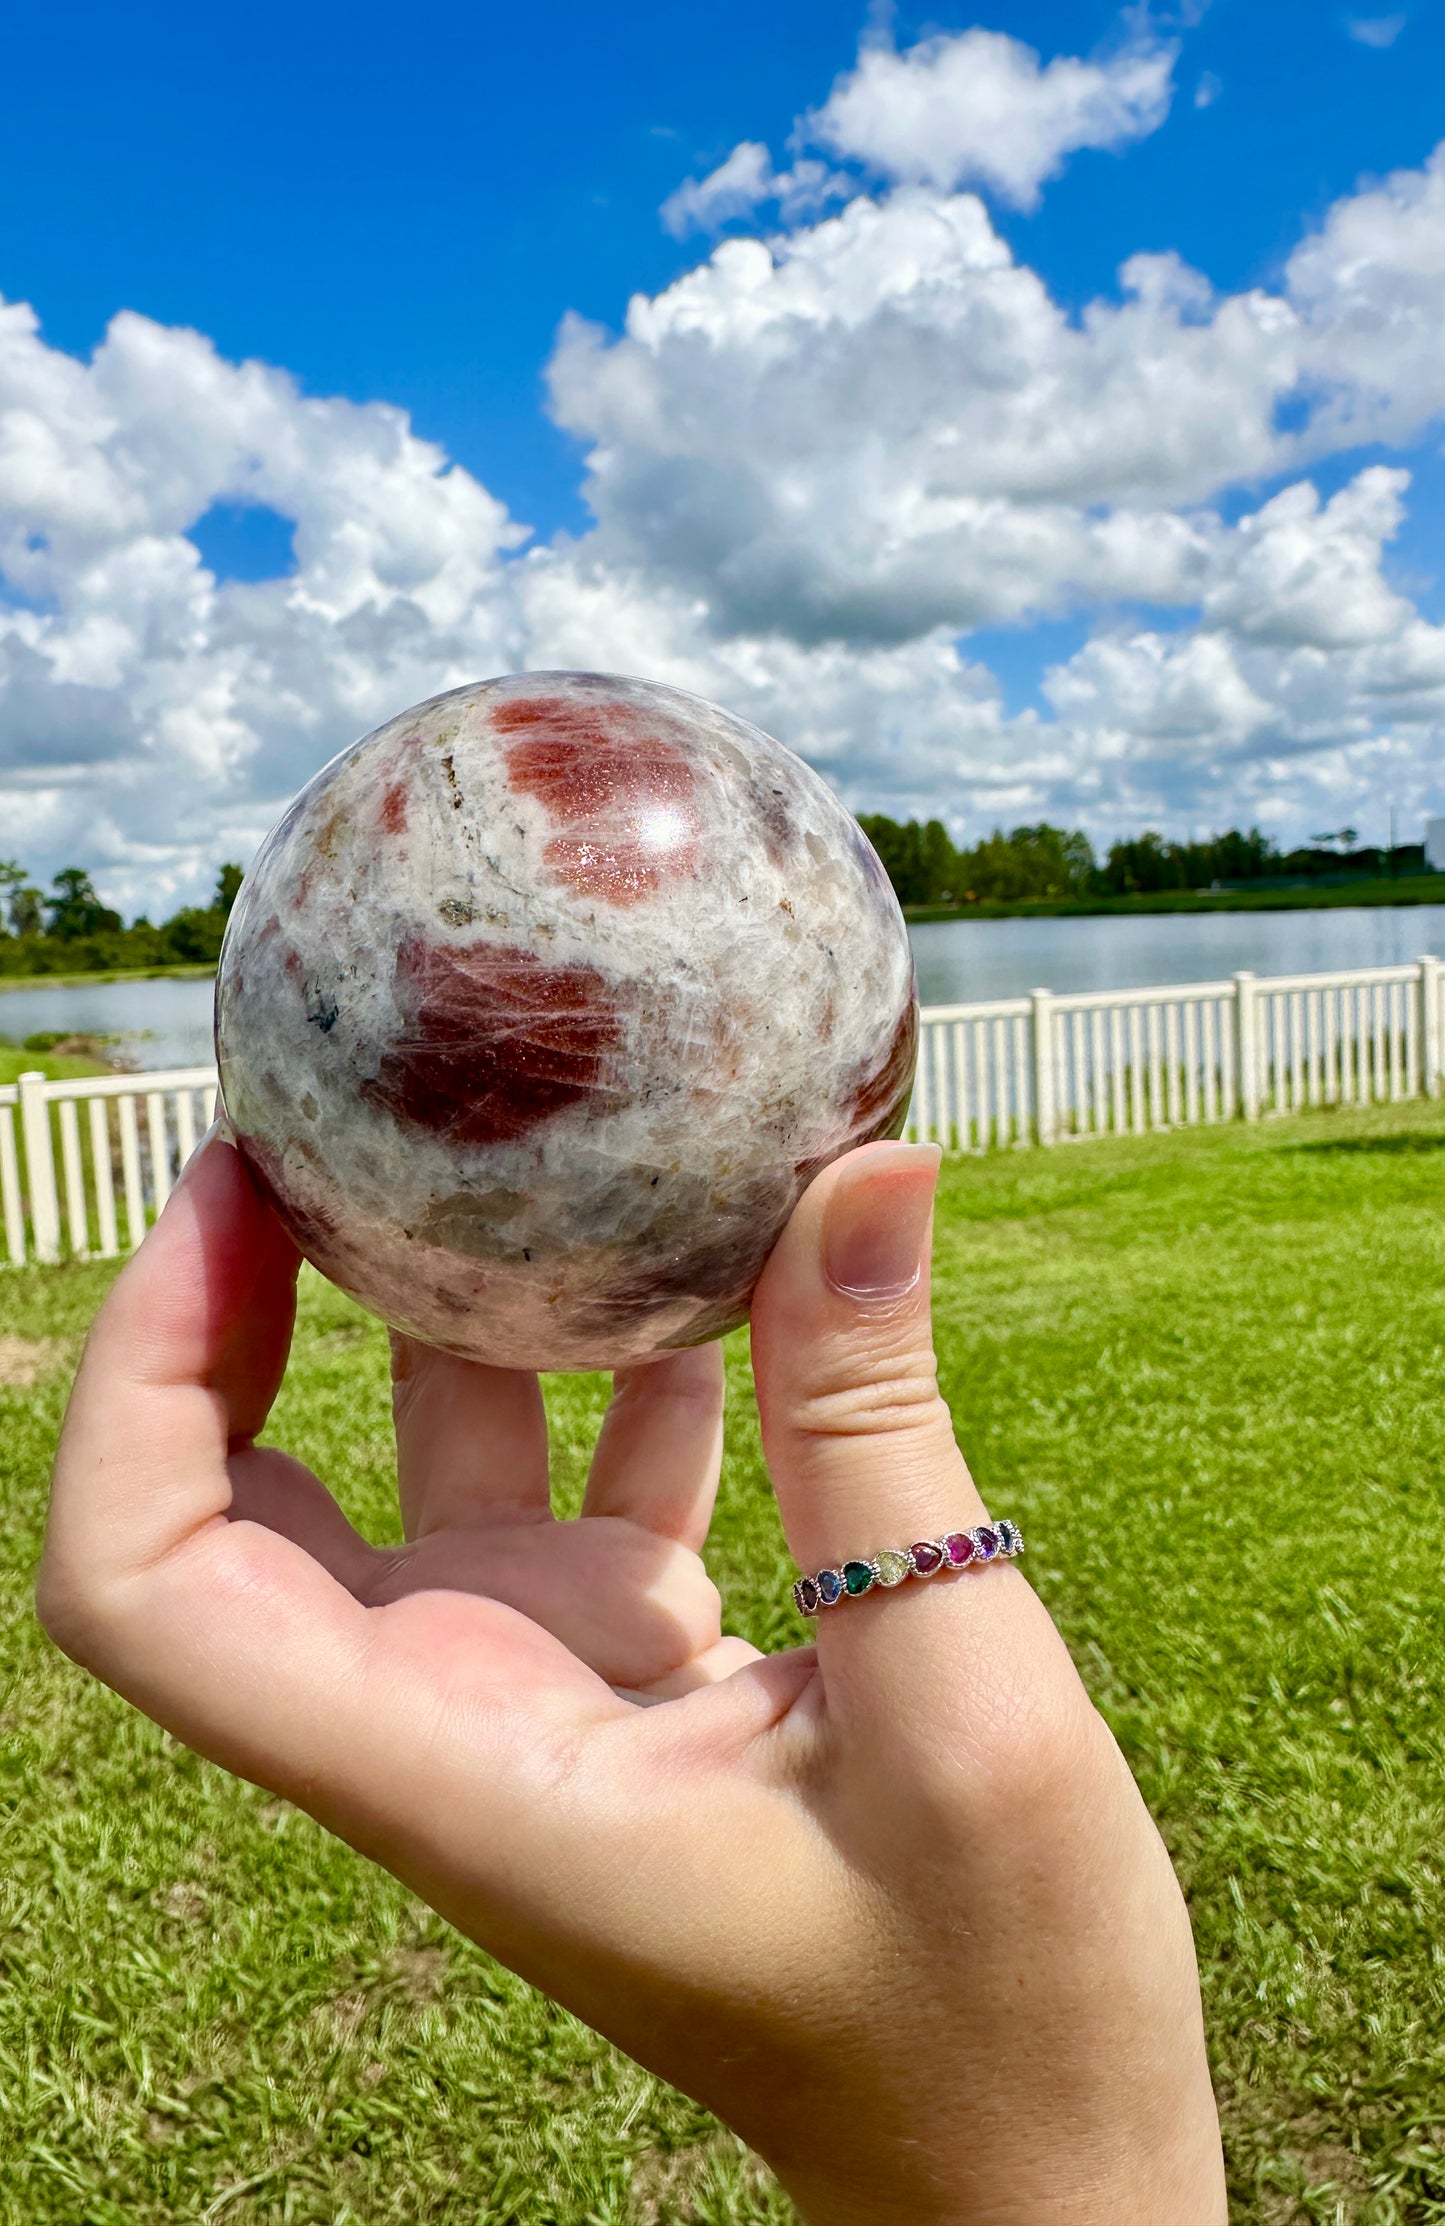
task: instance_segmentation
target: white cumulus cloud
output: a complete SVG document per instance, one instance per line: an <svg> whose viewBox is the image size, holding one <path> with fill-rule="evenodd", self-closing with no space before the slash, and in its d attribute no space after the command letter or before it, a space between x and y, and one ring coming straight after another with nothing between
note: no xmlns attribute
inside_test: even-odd
<svg viewBox="0 0 1445 2226"><path fill-rule="evenodd" d="M775 170L767 147L758 141L740 142L723 162L700 180L689 178L662 203L660 214L665 227L678 239L694 232L715 232L734 219L748 216L764 205L775 204L784 222L819 211L830 201L846 198L852 189L850 182L816 160L801 158L782 174Z"/></svg>
<svg viewBox="0 0 1445 2226"><path fill-rule="evenodd" d="M890 179L917 181L947 191L966 183L981 185L1024 210L1035 206L1041 187L1076 150L1117 148L1156 130L1168 114L1176 49L1170 44L1138 39L1100 60L1059 55L1044 65L1035 51L1006 34L977 27L958 34L936 34L901 52L883 43L865 44L853 69L838 80L826 102L801 126L803 136Z"/></svg>

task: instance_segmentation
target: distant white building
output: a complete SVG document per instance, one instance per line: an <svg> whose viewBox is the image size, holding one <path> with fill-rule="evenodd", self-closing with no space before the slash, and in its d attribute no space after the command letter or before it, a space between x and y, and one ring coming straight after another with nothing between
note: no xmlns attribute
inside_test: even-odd
<svg viewBox="0 0 1445 2226"><path fill-rule="evenodd" d="M1445 871L1445 818L1435 818L1427 821L1425 831L1425 857L1427 865L1437 871Z"/></svg>

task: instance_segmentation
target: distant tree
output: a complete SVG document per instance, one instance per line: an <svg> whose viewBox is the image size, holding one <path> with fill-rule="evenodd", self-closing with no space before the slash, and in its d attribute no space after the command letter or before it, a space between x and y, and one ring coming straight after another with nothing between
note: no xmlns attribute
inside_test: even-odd
<svg viewBox="0 0 1445 2226"><path fill-rule="evenodd" d="M38 887L27 883L12 890L9 897L9 914L11 930L16 937L36 938L41 934L43 923L43 896Z"/></svg>
<svg viewBox="0 0 1445 2226"><path fill-rule="evenodd" d="M243 869L236 863L224 863L219 870L213 902L213 908L220 911L224 917L229 917L243 880Z"/></svg>
<svg viewBox="0 0 1445 2226"><path fill-rule="evenodd" d="M1245 832L1232 829L1223 834L1216 834L1207 845L1190 846L1201 853L1199 875L1190 881L1190 886L1206 886L1213 881L1244 881L1279 872L1282 861L1276 844L1256 826Z"/></svg>
<svg viewBox="0 0 1445 2226"><path fill-rule="evenodd" d="M17 861L0 860L0 933L14 932L9 917L15 894L26 885L25 871Z"/></svg>
<svg viewBox="0 0 1445 2226"><path fill-rule="evenodd" d="M1105 881L1111 892L1119 894L1145 893L1187 886L1183 861L1175 845L1167 844L1159 833L1148 829L1140 836L1112 845L1103 870Z"/></svg>
<svg viewBox="0 0 1445 2226"><path fill-rule="evenodd" d="M921 901L932 904L951 901L957 893L960 863L960 856L943 822L933 818L923 827L919 847L919 865L925 893Z"/></svg>
<svg viewBox="0 0 1445 2226"><path fill-rule="evenodd" d="M924 832L915 821L900 824L886 814L863 815L860 823L877 852L901 903L914 905L929 902L929 875L925 861Z"/></svg>
<svg viewBox="0 0 1445 2226"><path fill-rule="evenodd" d="M1045 822L1017 827L1008 834L999 828L971 849L958 849L942 821L899 823L882 814L864 816L860 822L874 845L900 899L905 905L963 903L977 899L1011 901L1058 898L1087 893L1096 883L1097 871L1093 848L1084 833L1057 828Z"/></svg>
<svg viewBox="0 0 1445 2226"><path fill-rule="evenodd" d="M1019 826L1006 835L1000 828L961 858L966 894L1006 901L1057 898L1086 893L1096 872L1093 848L1082 832L1064 830L1043 822Z"/></svg>
<svg viewBox="0 0 1445 2226"><path fill-rule="evenodd" d="M101 904L88 875L77 867L69 867L56 873L52 881L52 892L46 900L46 933L58 940L67 941L121 929L121 915Z"/></svg>
<svg viewBox="0 0 1445 2226"><path fill-rule="evenodd" d="M17 937L38 935L41 929L43 899L40 891L29 883L25 870L17 861L0 859L0 935L7 932Z"/></svg>
<svg viewBox="0 0 1445 2226"><path fill-rule="evenodd" d="M186 907L177 912L161 929L169 956L187 963L212 963L218 957L225 921L218 905L207 907Z"/></svg>

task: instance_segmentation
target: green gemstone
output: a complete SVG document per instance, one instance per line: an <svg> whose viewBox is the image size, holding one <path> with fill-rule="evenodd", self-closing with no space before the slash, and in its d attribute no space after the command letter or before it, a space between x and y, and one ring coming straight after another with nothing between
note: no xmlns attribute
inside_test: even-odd
<svg viewBox="0 0 1445 2226"><path fill-rule="evenodd" d="M875 1581L875 1573L871 1563L854 1559L845 1564L843 1571L845 1585L849 1595L856 1596L863 1594L872 1587Z"/></svg>
<svg viewBox="0 0 1445 2226"><path fill-rule="evenodd" d="M909 1572L909 1562L906 1554L896 1549L885 1549L874 1556L879 1583L886 1587L893 1587L905 1580Z"/></svg>

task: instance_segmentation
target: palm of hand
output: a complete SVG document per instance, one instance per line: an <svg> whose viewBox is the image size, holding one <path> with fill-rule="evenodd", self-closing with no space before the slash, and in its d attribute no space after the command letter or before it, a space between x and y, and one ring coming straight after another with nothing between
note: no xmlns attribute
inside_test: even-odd
<svg viewBox="0 0 1445 2226"><path fill-rule="evenodd" d="M639 1700L669 1698L726 1676L758 1652L744 1641L722 1636L719 1596L700 1559L720 1474L723 1396L722 1358L716 1345L685 1351L618 1375L578 1519L560 1522L551 1511L546 1417L536 1377L468 1364L398 1336L393 1339L393 1379L404 1546L376 1548L351 1529L320 1479L288 1455L251 1445L231 1452L231 1519L253 1521L292 1539L370 1608L417 1595L417 1607L448 1592L493 1601L551 1634L575 1659L618 1691Z"/></svg>

